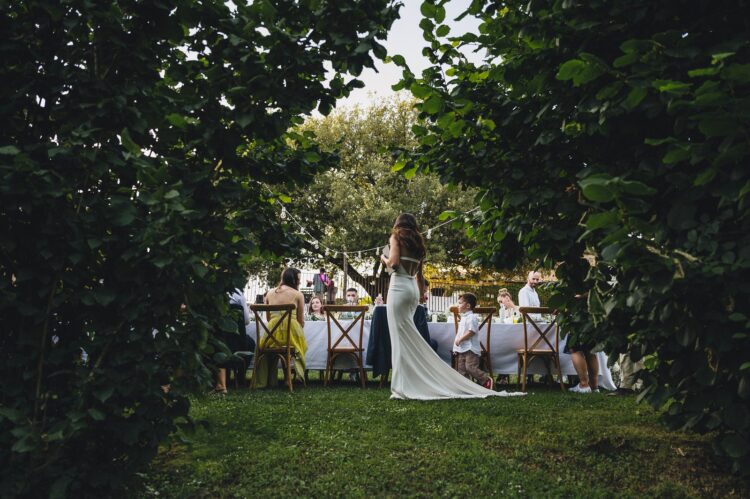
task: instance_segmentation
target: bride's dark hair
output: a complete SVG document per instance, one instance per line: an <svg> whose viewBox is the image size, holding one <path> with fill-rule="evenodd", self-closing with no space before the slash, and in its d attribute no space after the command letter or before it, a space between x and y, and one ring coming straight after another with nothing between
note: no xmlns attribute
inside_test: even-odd
<svg viewBox="0 0 750 499"><path fill-rule="evenodd" d="M426 255L426 249L424 239L418 228L415 216L408 213L401 213L396 220L392 232L395 236L401 248L406 250L409 254L421 259Z"/></svg>

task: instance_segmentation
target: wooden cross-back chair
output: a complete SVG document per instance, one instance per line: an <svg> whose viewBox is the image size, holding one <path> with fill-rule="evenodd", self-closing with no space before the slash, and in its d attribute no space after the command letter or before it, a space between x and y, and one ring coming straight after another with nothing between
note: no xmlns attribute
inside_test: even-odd
<svg viewBox="0 0 750 499"><path fill-rule="evenodd" d="M492 319L497 312L497 307L475 307L473 313L483 317L479 324L477 334L481 334L482 328L486 326L484 339L480 338L480 346L481 350L480 359L484 364L485 370L490 377L494 377L491 360L491 344L490 346ZM452 306L449 310L453 313L454 323L454 335L457 335L460 322L460 314L457 306ZM457 366L457 357L455 353L452 353L451 365L455 370Z"/></svg>
<svg viewBox="0 0 750 499"><path fill-rule="evenodd" d="M522 391L526 392L527 369L532 360L539 358L543 360L551 377L552 373L550 363L551 361L556 368L560 387L564 393L565 388L563 383L559 355L559 327L557 323L557 310L545 307L519 307L523 319L524 345L523 349L517 349L519 383ZM547 314L552 316L551 322L545 325L544 331L531 314ZM538 336L534 342L529 345L529 324L533 332L537 332ZM552 331L555 338L549 338Z"/></svg>
<svg viewBox="0 0 750 499"><path fill-rule="evenodd" d="M256 389L257 375L257 367L262 357L266 357L269 365L269 376L276 368L276 360L281 361L289 391L293 392L293 380L291 368L291 362L296 352L296 348L291 343L291 321L295 319L296 305L290 304L269 305L265 304L253 304L249 306L254 314L256 322L256 343L252 379L252 389ZM270 330L268 326L273 312L281 312L281 317ZM278 341L284 332L286 333L286 341ZM304 376L302 376L303 385L305 383ZM266 336L261 336L264 331Z"/></svg>
<svg viewBox="0 0 750 499"><path fill-rule="evenodd" d="M330 305L324 305L324 311L326 315L328 339L326 370L324 378L324 386L327 386L333 375L336 358L343 355L354 357L359 373L361 388L366 388L366 378L364 370L364 355L363 338L365 314L368 310L368 306ZM352 312L356 314L349 325L345 327L341 324L334 314L341 312ZM334 331L340 335L334 342ZM353 329L355 338L349 336Z"/></svg>

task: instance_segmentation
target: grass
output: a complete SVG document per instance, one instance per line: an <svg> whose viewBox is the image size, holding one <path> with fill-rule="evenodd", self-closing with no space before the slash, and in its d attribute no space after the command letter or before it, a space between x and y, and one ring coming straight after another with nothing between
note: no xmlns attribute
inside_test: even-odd
<svg viewBox="0 0 750 499"><path fill-rule="evenodd" d="M539 388L524 397L422 402L389 400L389 390L370 385L366 391L345 383L327 389L314 382L308 388L296 387L294 395L280 390L251 392L244 390L234 391L224 398L202 398L193 401L192 416L209 421L209 427L190 436L191 446L176 444L164 447L144 479L143 497L271 497L460 496L691 497L708 496L748 497L750 484L729 474L711 453L710 437L669 431L658 423L658 414L645 405L636 405L633 397L609 397L603 394L575 395Z"/></svg>

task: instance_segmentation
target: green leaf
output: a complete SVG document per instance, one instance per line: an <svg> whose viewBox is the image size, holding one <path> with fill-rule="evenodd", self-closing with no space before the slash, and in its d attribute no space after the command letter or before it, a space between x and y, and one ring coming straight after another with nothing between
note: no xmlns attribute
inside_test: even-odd
<svg viewBox="0 0 750 499"><path fill-rule="evenodd" d="M103 421L106 417L104 413L98 409L94 408L90 408L87 412L92 418L93 419L97 421Z"/></svg>
<svg viewBox="0 0 750 499"><path fill-rule="evenodd" d="M560 66L556 75L556 79L566 81L573 79L575 75L582 71L586 64L582 60L576 59L572 59L565 62Z"/></svg>
<svg viewBox="0 0 750 499"><path fill-rule="evenodd" d="M738 130L738 122L732 117L722 113L720 114L712 114L704 116L700 121L698 127L701 132L708 138L719 137L723 136L734 135Z"/></svg>
<svg viewBox="0 0 750 499"><path fill-rule="evenodd" d="M590 183L583 186L582 184L582 192L585 197L591 201L606 202L610 201L614 199L614 194L610 188L603 183Z"/></svg>
<svg viewBox="0 0 750 499"><path fill-rule="evenodd" d="M721 73L721 78L737 83L746 83L750 82L750 64L733 64L726 67Z"/></svg>
<svg viewBox="0 0 750 499"><path fill-rule="evenodd" d="M619 219L618 212L613 210L605 212L592 214L588 218L586 224L587 229L594 230L606 227L617 223Z"/></svg>
<svg viewBox="0 0 750 499"><path fill-rule="evenodd" d="M713 54L711 64L714 65L730 57L736 53L734 52L723 52L721 53Z"/></svg>
<svg viewBox="0 0 750 499"><path fill-rule="evenodd" d="M457 216L457 212L452 210L445 210L447 211L443 211L438 217L439 222L440 221L444 221Z"/></svg>
<svg viewBox="0 0 750 499"><path fill-rule="evenodd" d="M698 176L692 184L696 186L701 186L706 184L710 182L716 175L716 170L712 169L708 169L704 171Z"/></svg>
<svg viewBox="0 0 750 499"><path fill-rule="evenodd" d="M168 200L170 200L176 198L180 196L180 193L176 190L172 189L165 193L164 198Z"/></svg>
<svg viewBox="0 0 750 499"><path fill-rule="evenodd" d="M102 402L106 402L111 396L114 392L114 387L110 386L105 386L107 387L103 387L93 390L93 394L96 398Z"/></svg>
<svg viewBox="0 0 750 499"><path fill-rule="evenodd" d="M568 60L560 66L556 78L563 81L573 80L573 86L578 87L596 79L604 73L606 68L598 59L588 54L581 54L581 57L586 57L587 60L575 59Z"/></svg>
<svg viewBox="0 0 750 499"><path fill-rule="evenodd" d="M121 142L124 148L133 156L138 157L141 155L141 148L133 141L127 128L123 128L120 133Z"/></svg>
<svg viewBox="0 0 750 499"><path fill-rule="evenodd" d="M415 82L410 86L410 90L415 97L421 100L423 100L427 97L432 94L433 90L429 86L421 84Z"/></svg>
<svg viewBox="0 0 750 499"><path fill-rule="evenodd" d="M308 151L304 153L304 157L306 161L311 163L315 163L319 162L322 158L321 158L320 154L314 151Z"/></svg>
<svg viewBox="0 0 750 499"><path fill-rule="evenodd" d="M0 147L0 155L16 155L20 153L21 151L16 146L10 145L5 145L7 146Z"/></svg>
<svg viewBox="0 0 750 499"><path fill-rule="evenodd" d="M399 158L391 168L392 173L393 172L397 172L401 170L405 167L407 163L406 162L403 158Z"/></svg>
<svg viewBox="0 0 750 499"><path fill-rule="evenodd" d="M166 119L173 125L177 127L182 129L187 126L187 122L183 116L179 114L175 113L171 113L166 116Z"/></svg>
<svg viewBox="0 0 750 499"><path fill-rule="evenodd" d="M424 1L420 7L420 11L423 16L429 18L434 18L436 14L436 9L434 4L430 1Z"/></svg>
<svg viewBox="0 0 750 499"><path fill-rule="evenodd" d="M113 302L117 296L114 290L107 288L102 288L94 290L94 298L96 302L103 306L106 306Z"/></svg>
<svg viewBox="0 0 750 499"><path fill-rule="evenodd" d="M730 458L740 458L744 456L749 452L748 443L740 434L728 434L723 437L721 441L721 448Z"/></svg>
<svg viewBox="0 0 750 499"><path fill-rule="evenodd" d="M622 103L623 107L624 107L628 110L632 110L641 103L647 94L646 88L636 87L631 89L624 101Z"/></svg>
<svg viewBox="0 0 750 499"><path fill-rule="evenodd" d="M448 35L450 31L450 27L447 25L441 25L437 28L436 33L436 35L442 37Z"/></svg>
<svg viewBox="0 0 750 499"><path fill-rule="evenodd" d="M437 94L433 93L422 105L422 110L429 114L436 114L440 112L443 106L443 101L441 97Z"/></svg>
<svg viewBox="0 0 750 499"><path fill-rule="evenodd" d="M692 83L683 82L672 80L655 80L652 84L654 88L658 89L661 92L671 93L673 94L680 95L684 94L688 92L692 86Z"/></svg>
<svg viewBox="0 0 750 499"><path fill-rule="evenodd" d="M688 76L694 78L698 77L715 75L719 72L720 68L716 67L709 67L705 68L701 68L688 71Z"/></svg>
<svg viewBox="0 0 750 499"><path fill-rule="evenodd" d="M675 164L686 160L690 158L690 151L687 149L680 146L671 148L662 159L663 164Z"/></svg>
<svg viewBox="0 0 750 499"><path fill-rule="evenodd" d="M623 55L617 58L613 62L613 67L618 68L625 67L632 64L636 62L640 59L640 54L635 52L631 52Z"/></svg>
<svg viewBox="0 0 750 499"><path fill-rule="evenodd" d="M637 196L650 196L656 194L657 190L649 186L642 182L638 181L632 181L618 180L615 184L616 188L627 194Z"/></svg>
<svg viewBox="0 0 750 499"><path fill-rule="evenodd" d="M407 180L412 179L415 175L417 171L417 166L415 166L405 171L404 176Z"/></svg>

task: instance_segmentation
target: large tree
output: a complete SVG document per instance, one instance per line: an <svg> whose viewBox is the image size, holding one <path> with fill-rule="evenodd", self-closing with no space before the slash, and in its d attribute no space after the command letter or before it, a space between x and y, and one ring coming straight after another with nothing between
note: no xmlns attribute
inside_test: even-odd
<svg viewBox="0 0 750 499"><path fill-rule="evenodd" d="M388 274L382 270L378 253L373 249L358 255L357 250L373 248L386 244L392 224L399 212L410 212L416 215L424 231L440 223L440 214L447 210L466 210L474 207L476 191L443 186L436 174L405 178L402 174L393 171L393 150L412 150L416 145L413 129L418 126L413 102L393 98L365 107L355 107L333 113L326 117L310 119L300 129L300 133L313 132L322 149L338 156L339 162L334 168L318 173L314 181L291 194L293 202L288 205L289 212L307 231L300 239L294 255L304 256L312 263L334 264L343 270L343 251L350 251L348 258L348 277L364 287L371 296L387 292ZM440 266L444 269L469 263L463 253L468 241L466 235L450 226L444 226L430 233L427 243L430 264ZM300 228L290 219L291 230ZM309 235L321 242L316 247ZM356 267L369 269L360 273Z"/></svg>
<svg viewBox="0 0 750 499"><path fill-rule="evenodd" d="M750 20L747 2L677 2L473 1L465 13L481 20L478 32L450 36L442 0L422 3L425 50L434 65L418 76L412 73L400 56L393 59L405 69L401 84L422 101L417 105L426 124L419 134L420 147L407 163L406 170L436 172L449 181L483 188L482 217L472 228L479 243L473 257L493 265L526 257L556 269L559 285L550 303L565 312L563 322L577 341L595 342L612 356L626 351L634 361L645 358L643 397L657 407L668 406L663 418L673 427L705 431L718 430L715 450L733 459L735 470L750 470L750 333L750 167ZM482 50L484 60L474 64L461 53L466 47Z"/></svg>
<svg viewBox="0 0 750 499"><path fill-rule="evenodd" d="M257 250L282 252L289 243L263 183L291 185L308 180L333 158L285 132L316 108L324 114L361 82L347 77L373 65L371 52L382 59L386 52L379 43L398 14L391 0L211 1L163 2L0 2L0 76L4 90L0 111L0 314L2 321L0 343L0 488L4 495L92 495L120 489L133 472L150 460L160 442L182 424L189 424L187 390L207 384L206 359L223 348L213 338L226 313L226 291L243 282L240 258Z"/></svg>

